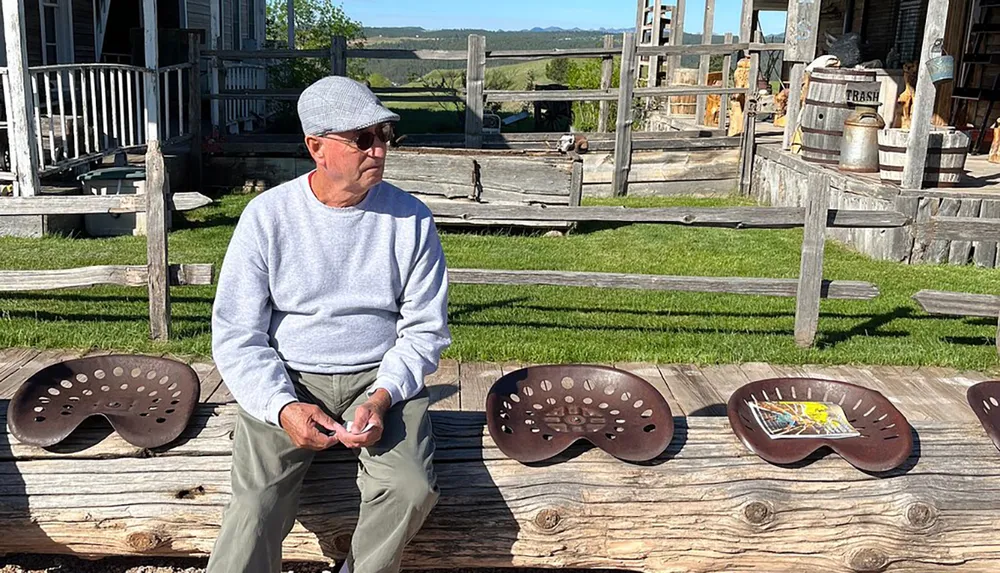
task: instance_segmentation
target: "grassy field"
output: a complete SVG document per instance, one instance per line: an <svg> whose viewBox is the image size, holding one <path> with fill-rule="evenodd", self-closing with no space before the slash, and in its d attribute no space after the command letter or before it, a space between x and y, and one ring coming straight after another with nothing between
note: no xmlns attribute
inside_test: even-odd
<svg viewBox="0 0 1000 573"><path fill-rule="evenodd" d="M385 104L402 117L398 130L402 133L462 133L462 118L464 114L464 107L460 104L429 102L416 102L392 101ZM541 60L508 65L488 67L488 74L496 70L512 78L511 90L526 90L532 73L536 84L546 83L550 81L545 74L545 69L549 60ZM438 85L444 75L461 73L461 70L434 70L417 81L408 83L403 87L424 87L428 85ZM515 132L532 129L534 125L531 119L503 127L505 132ZM515 102L503 104L501 111L501 117L519 112L523 105Z"/></svg>
<svg viewBox="0 0 1000 573"><path fill-rule="evenodd" d="M995 320L942 318L926 316L910 298L920 288L995 293L997 271L967 267L903 265L873 261L832 243L827 246L826 278L872 281L882 292L874 301L822 301L818 345L805 351L793 345L794 299L787 298L552 287L452 286L449 313L455 341L446 356L467 360L578 361L640 361L722 363L743 362L933 365L996 370ZM551 269L689 275L795 277L798 272L801 231L719 230L646 225L583 229L562 238L510 233L441 233L449 265L458 268ZM144 289L102 288L0 295L0 346L103 348L145 352L167 351L202 356L210 353L210 313L215 287L173 288L174 340L164 345L148 341L148 315ZM102 264L141 264L146 254L142 238L78 239L51 237L40 239L0 238L0 269L63 268ZM220 265L235 222L249 196L225 196L218 204L189 213L170 237L171 262L206 262ZM745 204L741 200L633 199L587 202L639 206L699 205L706 206Z"/></svg>

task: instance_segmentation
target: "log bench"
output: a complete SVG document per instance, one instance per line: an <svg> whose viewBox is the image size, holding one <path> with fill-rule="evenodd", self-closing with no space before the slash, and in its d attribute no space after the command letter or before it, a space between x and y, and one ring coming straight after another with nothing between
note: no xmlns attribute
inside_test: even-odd
<svg viewBox="0 0 1000 573"><path fill-rule="evenodd" d="M760 570L773 571L994 571L1000 561L1000 544L996 534L1000 512L1000 455L970 413L928 421L935 397L930 396L907 413L917 432L915 452L901 468L876 476L859 471L835 455L815 456L793 468L772 466L751 453L737 440L724 416L675 417L676 434L666 453L646 464L624 463L598 450L575 446L551 462L527 466L504 457L489 437L482 412L433 411L441 501L406 553L406 568L537 567L608 568L655 572ZM111 555L204 556L211 550L229 492L230 447L236 407L231 404L202 404L179 441L153 452L131 446L100 424L88 424L55 449L46 451L17 443L9 434L0 448L3 495L0 501L0 551L7 553L69 553L94 557ZM287 559L332 560L345 554L355 520L359 494L353 485L357 462L348 452L337 449L320 455L306 480L298 522L284 544ZM6 401L0 403L0 417L6 419Z"/></svg>

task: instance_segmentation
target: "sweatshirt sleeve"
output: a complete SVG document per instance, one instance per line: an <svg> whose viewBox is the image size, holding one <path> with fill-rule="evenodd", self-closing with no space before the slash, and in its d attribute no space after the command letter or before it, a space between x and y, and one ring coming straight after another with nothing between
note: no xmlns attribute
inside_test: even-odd
<svg viewBox="0 0 1000 573"><path fill-rule="evenodd" d="M276 351L269 343L269 331L272 307L266 258L257 238L261 233L249 207L238 223L221 267L212 316L212 347L214 360L219 371L238 404L253 417L278 426L278 415L282 407L297 400L293 386L283 363Z"/></svg>
<svg viewBox="0 0 1000 573"><path fill-rule="evenodd" d="M424 388L424 377L436 370L441 352L451 344L450 332L447 324L447 302L448 280L445 260L439 237L432 216L428 212L420 218L418 255L403 287L399 318L397 322L397 339L395 345L384 355L377 374L376 382L368 393L383 387L390 395L394 404L411 398Z"/></svg>

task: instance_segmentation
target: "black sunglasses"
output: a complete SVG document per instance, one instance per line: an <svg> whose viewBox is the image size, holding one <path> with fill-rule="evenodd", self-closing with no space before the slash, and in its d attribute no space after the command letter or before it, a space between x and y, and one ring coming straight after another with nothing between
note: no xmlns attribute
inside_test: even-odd
<svg viewBox="0 0 1000 573"><path fill-rule="evenodd" d="M384 143L388 143L392 142L394 134L392 124L386 123L381 125L374 131L366 130L351 138L337 137L330 137L333 132L320 134L319 137L326 137L339 140L351 144L361 151L366 151L374 146L376 139Z"/></svg>

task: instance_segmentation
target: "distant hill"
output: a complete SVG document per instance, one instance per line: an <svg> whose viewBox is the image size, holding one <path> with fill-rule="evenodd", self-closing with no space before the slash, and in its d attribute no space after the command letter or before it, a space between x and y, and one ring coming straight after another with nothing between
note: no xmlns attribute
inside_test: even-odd
<svg viewBox="0 0 1000 573"><path fill-rule="evenodd" d="M372 48L399 49L452 50L467 50L469 34L485 35L487 50L499 50L575 48L601 47L604 34L616 35L616 45L621 46L621 31L603 30L567 30L559 28L535 28L525 31L493 31L478 29L457 29L429 30L418 27L384 28L373 27L363 29L368 43ZM368 72L381 74L397 85L402 85L438 69L465 69L465 61L415 60L368 60L365 65ZM697 44L703 42L700 34L684 33L683 44ZM698 67L699 56L685 56L682 60L682 67ZM488 68L520 62L513 60L489 60ZM766 36L765 42L783 42L784 34ZM718 34L713 37L713 43L720 44L724 42L724 35ZM771 55L763 63L763 69L767 68Z"/></svg>

